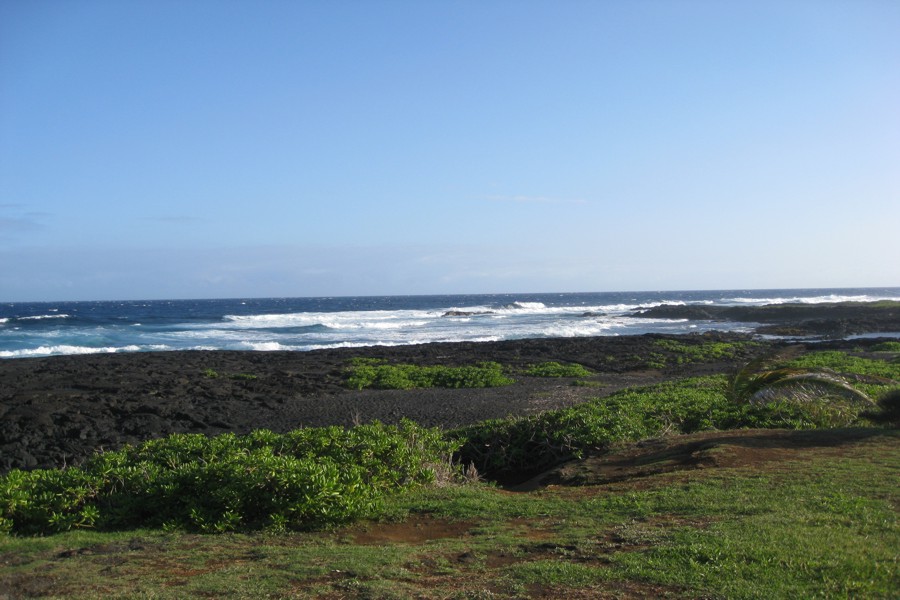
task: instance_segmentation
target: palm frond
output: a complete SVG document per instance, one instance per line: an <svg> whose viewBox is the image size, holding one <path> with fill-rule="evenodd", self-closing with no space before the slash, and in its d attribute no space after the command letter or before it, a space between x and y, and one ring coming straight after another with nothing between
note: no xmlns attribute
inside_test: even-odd
<svg viewBox="0 0 900 600"><path fill-rule="evenodd" d="M827 396L836 396L856 404L873 405L872 401L867 395L851 386L843 375L827 369L806 368L785 366L786 363L800 354L804 348L800 346L790 346L760 356L749 362L736 372L729 381L728 394L733 402L759 404L779 399L789 399L806 401Z"/></svg>
<svg viewBox="0 0 900 600"><path fill-rule="evenodd" d="M854 404L859 404L869 408L875 404L866 394L854 388L837 374L824 372L808 372L785 375L771 381L766 385L761 387L748 397L747 401L752 404L766 403L778 399L790 399L800 401L809 401L826 396L835 396Z"/></svg>

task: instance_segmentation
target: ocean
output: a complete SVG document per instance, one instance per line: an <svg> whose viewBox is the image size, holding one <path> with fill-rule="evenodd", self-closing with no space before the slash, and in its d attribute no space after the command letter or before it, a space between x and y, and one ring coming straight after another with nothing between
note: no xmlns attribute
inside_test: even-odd
<svg viewBox="0 0 900 600"><path fill-rule="evenodd" d="M0 303L0 359L90 353L220 349L262 351L286 350L303 351L322 348L535 338L703 332L711 330L746 332L753 330L753 324L639 318L634 312L660 304L757 305L794 302L813 303L849 301L900 300L900 288L626 292L292 298Z"/></svg>

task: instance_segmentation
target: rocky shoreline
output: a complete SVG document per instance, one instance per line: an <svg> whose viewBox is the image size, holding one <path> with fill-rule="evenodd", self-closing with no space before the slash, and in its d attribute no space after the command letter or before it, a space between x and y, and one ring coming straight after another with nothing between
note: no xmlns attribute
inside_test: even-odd
<svg viewBox="0 0 900 600"><path fill-rule="evenodd" d="M301 427L355 424L377 420L391 424L407 417L425 426L452 428L494 418L504 418L569 406L630 386L648 384L670 378L725 372L750 358L749 350L726 361L683 364L669 360L669 368L660 368L657 358L666 352L657 342L661 339L675 339L684 344L753 339L742 334L712 333L700 335L665 336L657 335L530 339L495 342L469 342L322 350L303 352L185 351L0 359L0 474L14 468L42 468L76 464L100 449L111 449L174 433L245 433L261 427L281 432ZM594 373L587 385L573 386L571 380L538 378L517 374L513 385L488 389L348 390L344 383L347 366L353 357L373 357L397 363L464 365L493 360L512 370L547 361L581 364ZM643 312L646 317L746 320L763 323L762 332L810 331L897 332L897 303L881 303L881 307L787 306L713 310L708 307L660 307ZM838 340L814 342L821 348L855 348L878 340ZM760 340L754 352L787 341Z"/></svg>
<svg viewBox="0 0 900 600"><path fill-rule="evenodd" d="M687 305L663 305L635 312L635 317L699 320L706 321L728 321L761 324L754 329L757 333L778 336L815 336L833 338L879 332L900 333L900 302L892 301L876 302L853 302L814 304L776 304L761 306L709 306Z"/></svg>

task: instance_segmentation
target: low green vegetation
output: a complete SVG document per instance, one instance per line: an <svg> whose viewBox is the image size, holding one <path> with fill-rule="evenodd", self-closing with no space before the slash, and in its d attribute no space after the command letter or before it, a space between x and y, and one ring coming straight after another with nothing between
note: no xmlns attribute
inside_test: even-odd
<svg viewBox="0 0 900 600"><path fill-rule="evenodd" d="M582 365L578 364L563 364L553 361L532 365L523 371L525 374L533 377L551 377L555 378L564 377L590 377L593 373Z"/></svg>
<svg viewBox="0 0 900 600"><path fill-rule="evenodd" d="M653 344L663 352L652 353L650 361L657 369L671 364L680 365L691 363L731 360L744 356L758 346L757 342L747 341L730 342L706 341L699 343L689 343L667 338L655 340Z"/></svg>
<svg viewBox="0 0 900 600"><path fill-rule="evenodd" d="M227 378L235 380L254 380L259 379L257 375L245 373L235 373L227 375ZM203 371L205 377L210 379L214 379L218 378L222 376L219 372L211 368L208 368Z"/></svg>
<svg viewBox="0 0 900 600"><path fill-rule="evenodd" d="M876 360L855 357L839 352L813 352L787 362L794 374L804 373L803 369L827 369L860 375L851 381L852 394L838 386L827 386L821 389L811 388L806 380L802 396L777 396L764 403L749 402L748 398L733 394L734 379L721 375L675 380L648 387L628 389L569 408L522 417L487 421L450 432L450 436L463 442L459 454L461 462L474 464L482 473L503 479L515 478L593 451L601 451L617 444L667 434L682 434L711 429L764 428L808 429L850 426L867 421L865 415L875 407L868 397L875 399L900 387L900 366Z"/></svg>
<svg viewBox="0 0 900 600"><path fill-rule="evenodd" d="M377 423L350 428L334 427L300 429L282 435L261 429L245 436L225 434L211 438L198 434L180 434L97 455L78 468L25 471L14 470L0 479L0 527L18 533L39 533L83 528L120 529L142 526L218 532L263 528L277 530L312 528L372 515L386 495L412 485L433 482L437 470L445 470L456 444L446 440L440 430L422 428L407 420L395 427Z"/></svg>
<svg viewBox="0 0 900 600"><path fill-rule="evenodd" d="M711 429L764 428L802 429L851 425L857 422L864 407L850 406L828 400L800 403L787 399L762 405L740 404L730 401L727 395L727 376L721 375L678 380L648 387L625 390L566 409L550 411L526 417L487 421L450 432L451 437L463 442L458 456L463 463L472 463L483 473L502 479L516 478L532 472L538 472L562 461L579 457L588 452L605 450L617 444L668 434L682 434Z"/></svg>
<svg viewBox="0 0 900 600"><path fill-rule="evenodd" d="M870 350L874 352L900 352L900 341L888 341L886 342L882 342L871 347Z"/></svg>
<svg viewBox="0 0 900 600"><path fill-rule="evenodd" d="M505 375L501 364L494 362L483 362L476 365L453 367L440 365L422 366L407 364L391 364L375 359L354 359L346 373L346 385L352 389L362 390L368 388L382 389L445 388L479 388L504 386L513 383L512 379Z"/></svg>
<svg viewBox="0 0 900 600"><path fill-rule="evenodd" d="M810 448L800 461L766 462L728 469L702 469L645 477L635 485L545 489L539 492L511 494L484 484L413 488L391 501L383 520L315 532L272 534L260 532L205 536L142 529L123 532L72 531L45 537L0 536L0 588L11 597L177 599L188 597L440 599L558 597L584 598L605 596L745 599L840 598L896 598L900 528L896 507L900 503L895 474L900 458L899 434L884 430L852 445L842 445L841 457L831 448Z"/></svg>
<svg viewBox="0 0 900 600"><path fill-rule="evenodd" d="M301 429L284 434L260 430L244 436L176 435L96 456L80 466L61 470L12 471L0 480L0 595L63 597L252 597L451 598L592 597L600 595L749 598L850 597L893 598L897 588L900 541L895 476L900 460L897 426L900 403L900 364L838 352L809 352L760 362L745 375L791 370L796 373L829 374L878 402L856 403L827 385L812 396L781 395L759 403L731 391L738 373L689 378L624 390L565 409L482 423L446 432L411 423ZM515 481L569 459L671 434L750 428L813 429L866 426L856 441L804 447L803 460L652 475L624 486L547 488L539 492L512 494L476 480L475 471L497 480ZM494 362L462 367L395 365L363 358L350 364L345 381L352 388L479 387L510 384L509 370ZM579 365L543 363L518 372L534 376L587 377L591 373L572 374ZM663 344L661 356L693 356L676 345ZM379 538L376 531L401 526L407 520L419 525ZM755 450L741 438L730 451L742 456ZM466 485L456 464L470 467ZM195 536L189 532L231 533L226 536Z"/></svg>
<svg viewBox="0 0 900 600"><path fill-rule="evenodd" d="M839 351L817 351L803 354L789 361L787 365L793 367L826 369L837 372L861 376L879 377L896 380L900 379L900 363L891 362L855 356Z"/></svg>

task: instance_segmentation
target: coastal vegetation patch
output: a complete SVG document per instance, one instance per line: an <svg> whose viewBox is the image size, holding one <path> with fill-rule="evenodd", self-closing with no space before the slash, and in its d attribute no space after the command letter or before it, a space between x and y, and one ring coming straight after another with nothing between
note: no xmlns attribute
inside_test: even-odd
<svg viewBox="0 0 900 600"><path fill-rule="evenodd" d="M262 528L274 531L322 527L374 514L385 497L407 487L434 482L437 471L445 472L457 443L445 438L439 429L426 429L406 420L395 426L377 423L349 428L333 427L298 429L282 435L260 429L242 437L231 433L210 437L199 434L178 434L94 456L80 467L27 471L13 470L0 479L0 531L29 534L56 532L82 528L106 530L140 527L193 530L208 533Z"/></svg>
<svg viewBox="0 0 900 600"><path fill-rule="evenodd" d="M458 455L461 462L474 465L480 472L501 480L515 480L588 453L605 451L618 444L664 435L693 433L698 431L756 428L808 429L843 427L872 422L867 417L875 407L872 400L900 389L900 366L880 360L862 358L836 352L813 352L779 362L760 360L731 375L723 374L674 380L651 386L627 389L568 408L521 417L489 420L449 432L450 437L462 443ZM765 396L766 401L752 401Z"/></svg>
<svg viewBox="0 0 900 600"><path fill-rule="evenodd" d="M900 500L894 475L900 456L897 432L867 430L851 439L824 435L818 444L791 447L789 434L778 448L784 460L756 461L751 457L735 466L653 474L623 484L548 487L534 493L510 493L482 483L411 487L385 506L384 518L315 532L240 532L223 536L141 529L119 532L71 531L48 536L0 536L0 592L12 597L125 598L243 597L346 598L593 598L606 596L704 598L895 598L900 527L895 507ZM745 453L754 438L726 437L715 444L716 454Z"/></svg>
<svg viewBox="0 0 900 600"><path fill-rule="evenodd" d="M359 390L368 388L401 390L419 388L482 388L503 386L512 384L513 380L504 373L503 366L498 363L487 361L472 365L455 367L440 365L421 366L410 364L390 364L380 359L358 358L351 361L350 367L346 371L346 384L349 388Z"/></svg>
<svg viewBox="0 0 900 600"><path fill-rule="evenodd" d="M535 377L550 377L554 378L571 377L588 377L594 374L581 364L564 364L554 361L549 361L529 366L524 370L524 374Z"/></svg>
<svg viewBox="0 0 900 600"><path fill-rule="evenodd" d="M661 358L666 364L673 363L679 365L701 362L732 360L746 355L748 351L755 351L759 346L758 342L751 341L705 341L699 344L691 344L675 339L666 338L654 340L654 346L666 352L666 355L656 354L656 358Z"/></svg>
<svg viewBox="0 0 900 600"><path fill-rule="evenodd" d="M869 349L874 352L900 352L900 341L886 341L874 345Z"/></svg>
<svg viewBox="0 0 900 600"><path fill-rule="evenodd" d="M176 435L98 455L76 468L11 472L0 479L0 596L179 598L186 596L420 598L625 597L708 597L745 598L842 597L890 598L895 596L900 528L895 474L900 456L896 427L900 404L900 367L887 356L827 351L769 355L737 371L630 388L566 409L491 421L451 431L423 428L411 422L303 429L281 434L260 430L248 435ZM587 459L571 467L579 477L598 459L640 475L603 484L584 476L532 493L512 493L479 481L476 473L509 483L579 455ZM814 397L780 393L755 402L734 383L737 378L783 390L823 377L835 384L816 387ZM684 457L709 459L708 468L677 471L645 469L651 456L677 456L687 448L701 449ZM844 384L879 403L849 401ZM364 358L353 365L376 368L392 365ZM510 371L497 364L487 370L507 378ZM757 432L765 427L808 432ZM468 481L460 475L460 465L468 466ZM660 347L666 357L679 350Z"/></svg>
<svg viewBox="0 0 900 600"><path fill-rule="evenodd" d="M234 373L225 375L228 379L250 381L258 379L257 375L249 373ZM211 368L208 368L203 371L204 376L209 379L215 379L224 376L217 371Z"/></svg>

